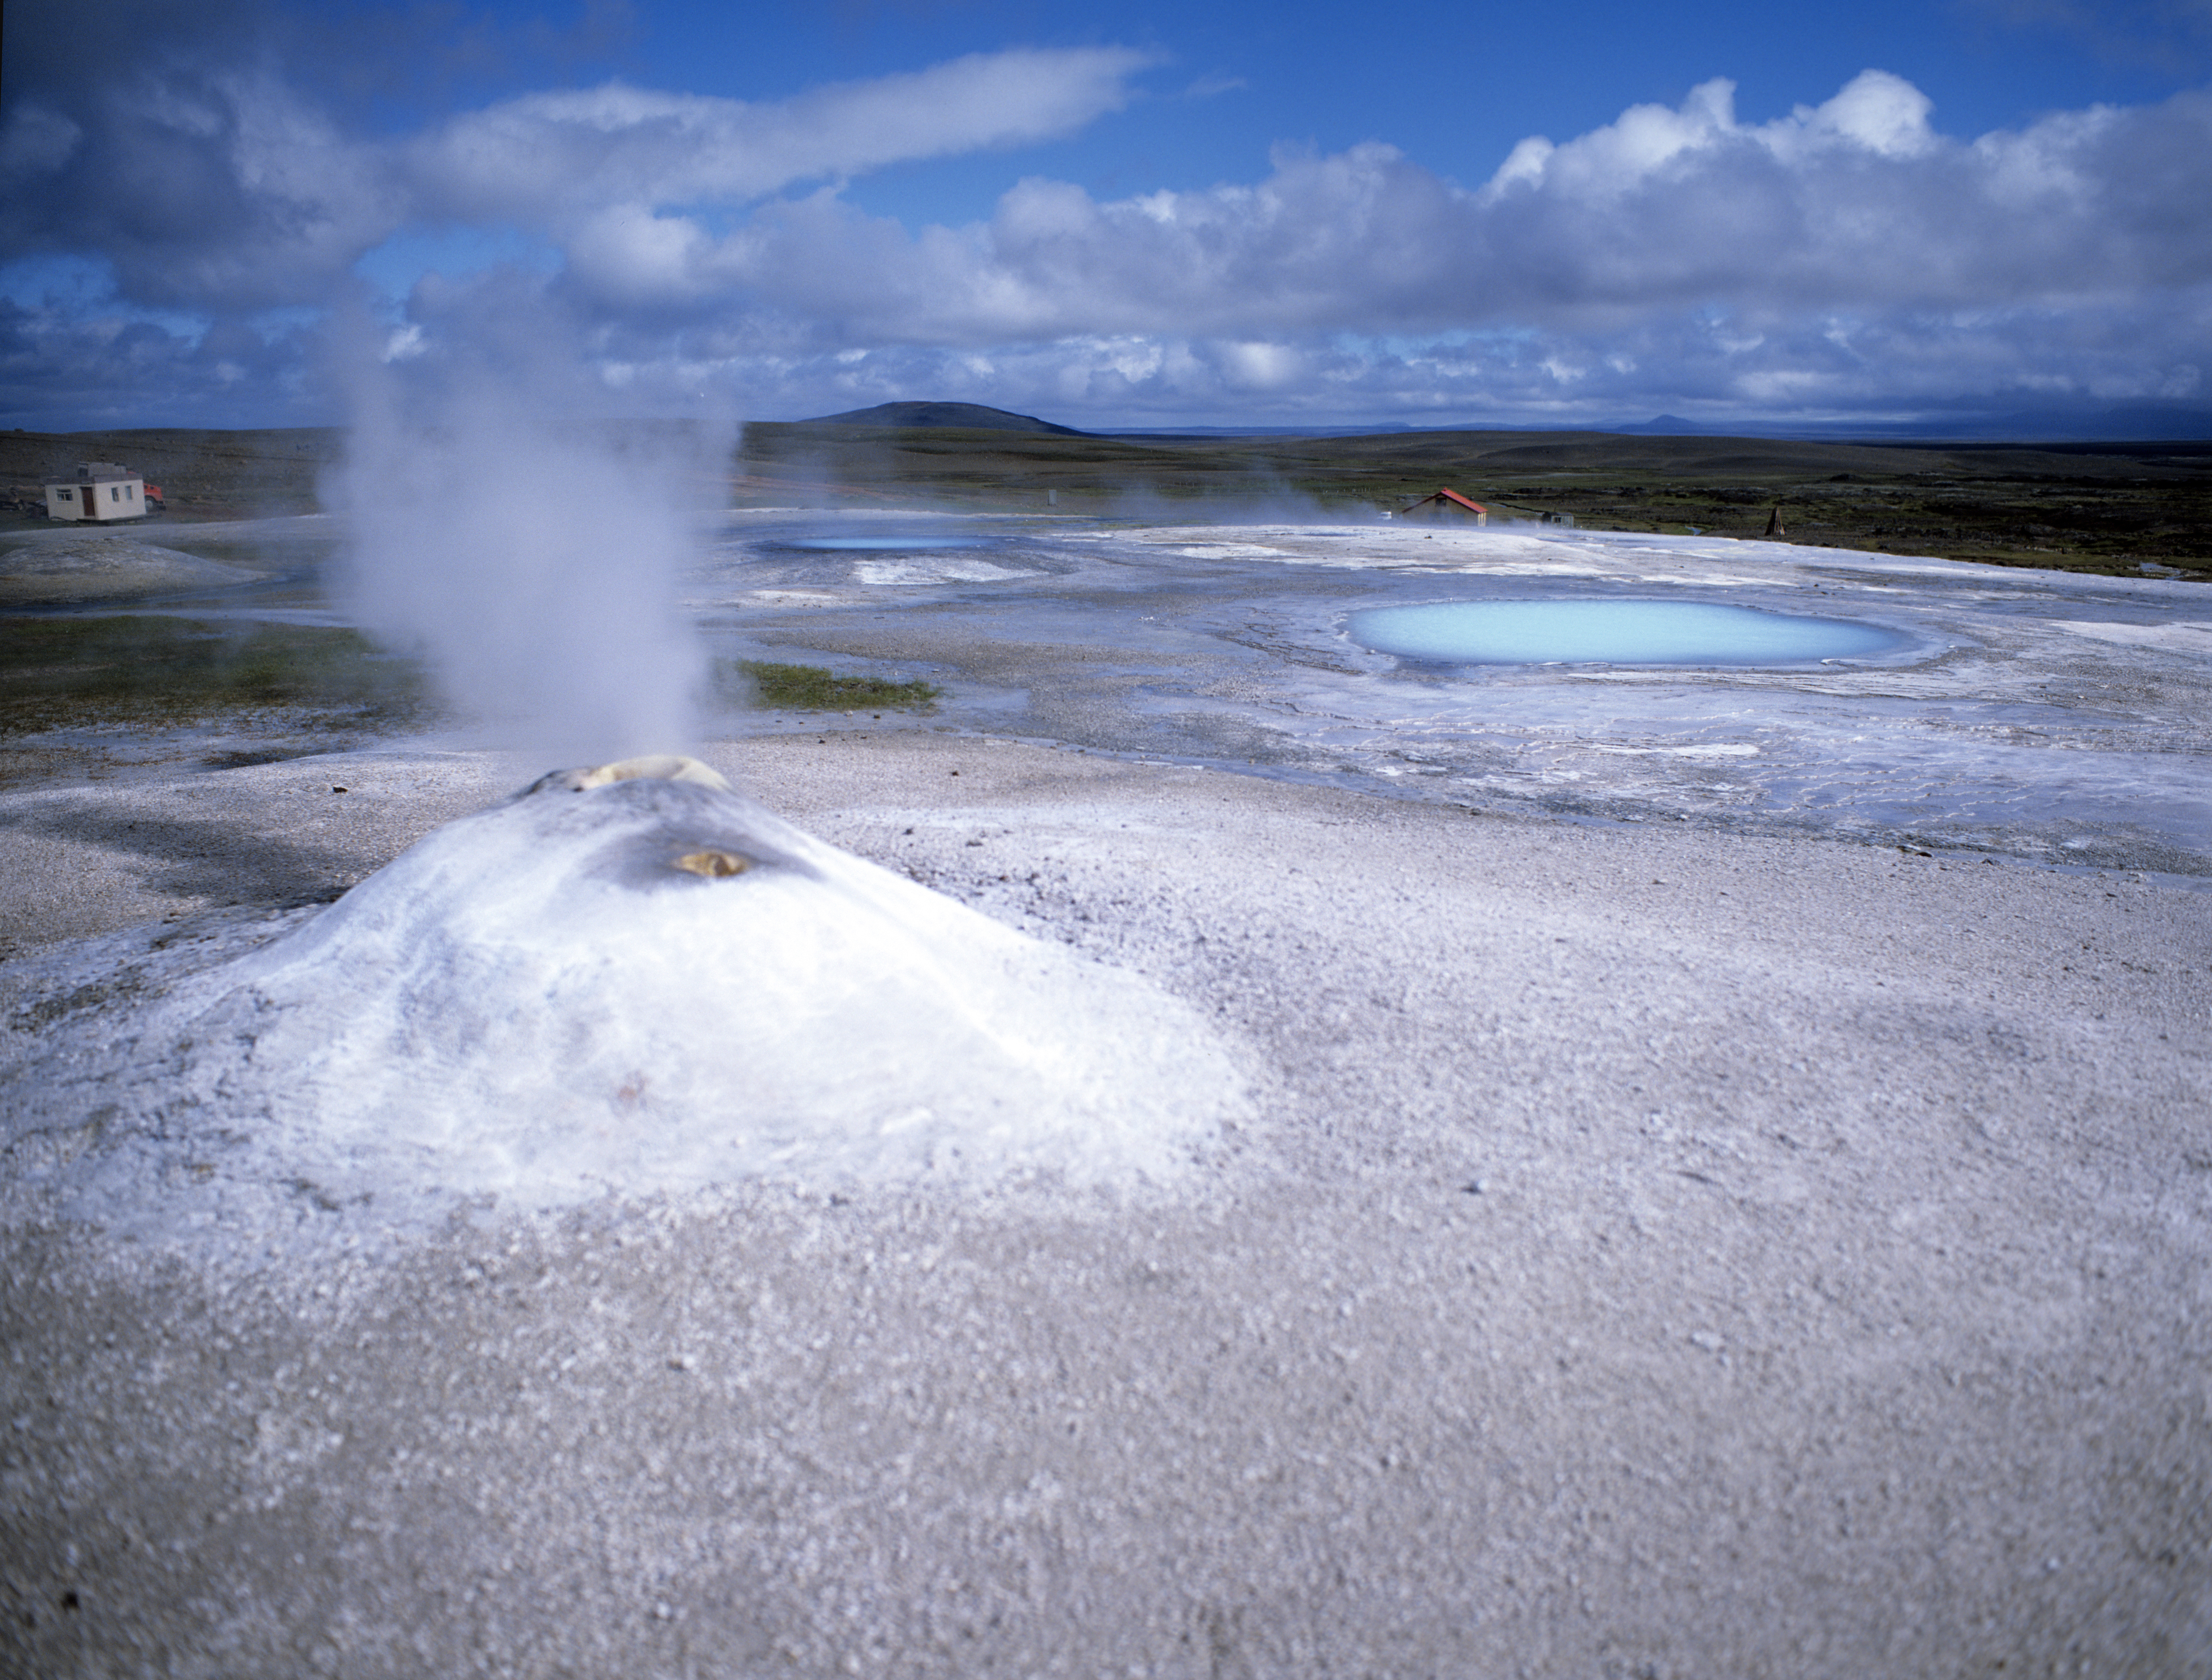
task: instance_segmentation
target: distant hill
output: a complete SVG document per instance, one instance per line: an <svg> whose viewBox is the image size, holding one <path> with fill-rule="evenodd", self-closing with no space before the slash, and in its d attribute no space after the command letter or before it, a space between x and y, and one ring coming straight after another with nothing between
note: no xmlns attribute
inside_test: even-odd
<svg viewBox="0 0 2212 1680"><path fill-rule="evenodd" d="M902 428L950 428L1079 437L1092 435L1036 418L968 403L908 401L886 403L799 422L805 425L846 425Z"/></svg>
<svg viewBox="0 0 2212 1680"><path fill-rule="evenodd" d="M1714 434L1716 428L1673 415L1662 414L1646 422L1624 425L1610 428L1622 434L1656 436L1696 436Z"/></svg>
<svg viewBox="0 0 2212 1680"><path fill-rule="evenodd" d="M1909 446L1975 442L2006 446L2212 440L2212 410L2177 403L2145 402L2094 409L2073 407L1995 414L1960 408L1954 418L1935 410L1907 422L1830 421L1748 425L1741 420L1710 422L1664 414L1645 422L1608 424L1599 429L1618 435L1650 437L1730 436L1841 442L1881 441Z"/></svg>

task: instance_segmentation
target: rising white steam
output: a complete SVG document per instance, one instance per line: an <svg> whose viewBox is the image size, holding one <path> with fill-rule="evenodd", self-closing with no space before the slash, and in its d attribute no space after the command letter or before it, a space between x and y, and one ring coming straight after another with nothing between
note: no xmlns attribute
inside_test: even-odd
<svg viewBox="0 0 2212 1680"><path fill-rule="evenodd" d="M471 339L465 352L411 355L420 339L393 340L382 356L352 357L353 421L347 459L325 493L348 519L347 564L337 593L356 624L385 645L425 658L447 701L508 743L570 756L597 757L682 749L693 740L705 657L677 609L677 579L696 545L696 521L714 482L723 427L618 424L595 413L580 361L541 319Z"/></svg>

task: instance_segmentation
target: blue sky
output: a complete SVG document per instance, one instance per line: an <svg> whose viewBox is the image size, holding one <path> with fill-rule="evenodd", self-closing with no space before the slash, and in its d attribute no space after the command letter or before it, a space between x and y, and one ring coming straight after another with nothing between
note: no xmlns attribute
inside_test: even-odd
<svg viewBox="0 0 2212 1680"><path fill-rule="evenodd" d="M363 343L415 373L527 354L573 362L572 400L615 411L795 417L911 397L982 401L1079 425L1629 424L1663 412L1743 429L2200 429L2212 390L2212 0L1865 0L1851 6L1124 6L849 0L793 17L708 4L289 6L222 0L204 9L17 0L5 9L0 143L0 423L35 427L314 423L343 417L342 362Z"/></svg>

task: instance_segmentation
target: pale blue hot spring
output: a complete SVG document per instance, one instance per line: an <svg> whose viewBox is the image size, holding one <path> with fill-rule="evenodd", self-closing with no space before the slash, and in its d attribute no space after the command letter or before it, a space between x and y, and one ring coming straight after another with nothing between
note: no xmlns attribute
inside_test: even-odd
<svg viewBox="0 0 2212 1680"><path fill-rule="evenodd" d="M1477 664L1585 664L1767 666L1878 654L1901 646L1905 639L1895 632L1854 621L1786 615L1729 604L1631 599L1474 601L1385 608L1354 614L1348 622L1351 634L1363 646L1396 656L1439 663Z"/></svg>
<svg viewBox="0 0 2212 1680"><path fill-rule="evenodd" d="M836 537L831 536L787 540L785 546L817 551L912 551L975 548L986 546L985 539L969 537L923 536L886 536Z"/></svg>

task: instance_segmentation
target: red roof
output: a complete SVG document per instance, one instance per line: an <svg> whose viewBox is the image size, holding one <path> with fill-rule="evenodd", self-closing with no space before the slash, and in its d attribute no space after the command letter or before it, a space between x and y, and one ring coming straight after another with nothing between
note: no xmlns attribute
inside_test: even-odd
<svg viewBox="0 0 2212 1680"><path fill-rule="evenodd" d="M1486 506L1474 501L1449 488L1441 488L1435 494L1419 501L1405 511L1410 512L1431 502L1448 502L1471 512L1486 516Z"/></svg>

